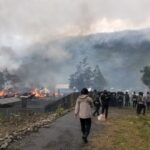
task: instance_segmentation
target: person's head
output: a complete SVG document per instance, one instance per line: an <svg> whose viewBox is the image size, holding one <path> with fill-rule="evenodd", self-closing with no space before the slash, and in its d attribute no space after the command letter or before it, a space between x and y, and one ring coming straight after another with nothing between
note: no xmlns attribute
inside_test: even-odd
<svg viewBox="0 0 150 150"><path fill-rule="evenodd" d="M88 89L87 88L83 88L81 91L81 95L88 95L89 93Z"/></svg>
<svg viewBox="0 0 150 150"><path fill-rule="evenodd" d="M105 91L102 93L107 94L107 90L103 90Z"/></svg>
<svg viewBox="0 0 150 150"><path fill-rule="evenodd" d="M147 95L150 95L150 92L147 92Z"/></svg>
<svg viewBox="0 0 150 150"><path fill-rule="evenodd" d="M136 95L136 94L135 90L133 94Z"/></svg>
<svg viewBox="0 0 150 150"><path fill-rule="evenodd" d="M97 93L97 91L98 90L94 89L94 93Z"/></svg>
<svg viewBox="0 0 150 150"><path fill-rule="evenodd" d="M139 92L139 95L142 96L143 96L143 92Z"/></svg>

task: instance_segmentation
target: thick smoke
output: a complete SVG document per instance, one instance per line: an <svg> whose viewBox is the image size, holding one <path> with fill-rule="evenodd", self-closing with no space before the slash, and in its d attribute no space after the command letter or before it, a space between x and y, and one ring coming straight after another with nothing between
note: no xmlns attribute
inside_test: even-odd
<svg viewBox="0 0 150 150"><path fill-rule="evenodd" d="M17 60L17 56L15 52L10 48L12 47L1 47L0 50L0 69L2 69L9 68L10 70L18 68L19 62L15 61Z"/></svg>
<svg viewBox="0 0 150 150"><path fill-rule="evenodd" d="M142 88L144 87L141 81L141 75L140 70L146 65L150 65L150 39L149 35L150 29L134 31L128 31L105 34L99 34L84 36L70 37L59 40L40 42L42 43L36 43L31 46L21 55L17 55L14 50L7 47L1 49L1 57L3 58L2 63L9 59L9 64L6 63L3 68L8 66L10 70L13 70L13 73L17 75L21 79L19 85L26 87L30 87L34 86L39 87L48 87L52 88L58 83L68 83L69 75L73 73L77 64L85 57L87 57L90 64L94 66L98 64L100 67L102 72L108 81L109 87L122 88L126 89L129 88Z"/></svg>
<svg viewBox="0 0 150 150"><path fill-rule="evenodd" d="M110 0L112 1L96 0L92 1L86 0L78 0L74 1L70 0L62 0L64 1L56 0L32 0L28 1L24 0L0 0L0 8L1 12L0 15L0 31L1 35L9 37L12 35L17 35L25 37L26 40L29 39L33 42L37 40L41 40L43 38L57 37L61 34L74 34L94 32L94 28L98 28L100 30L97 32L105 31L102 29L107 27L108 32L112 26L116 29L120 30L124 29L123 24L127 24L126 29L131 28L135 28L148 27L150 24L150 20L149 16L150 10L149 11L150 1L148 0L132 0L132 2L128 0L124 1L125 0ZM120 21L121 23L122 26L120 26Z"/></svg>
<svg viewBox="0 0 150 150"><path fill-rule="evenodd" d="M87 57L90 64L93 65L99 64L102 70L102 71L109 83L109 87L124 88L124 89L133 88L142 88L144 87L141 81L141 75L140 71L144 66L149 64L150 52L150 39L149 35L150 29L138 31L127 31L115 33L105 34L98 34L86 36L79 36L72 38L67 38L59 41L55 41L53 45L58 45L67 52L72 59L64 60L65 69L63 65L62 74L65 80L69 78L69 74L74 72L76 64L80 62L84 57Z"/></svg>
<svg viewBox="0 0 150 150"><path fill-rule="evenodd" d="M62 81L62 76L64 76L64 74L62 74L63 70L63 69L67 69L65 66L66 62L71 59L71 55L65 51L60 47L49 43L45 44L38 43L29 48L29 55L28 55L22 59L22 62L18 69L15 71L13 72L18 75L21 80L21 86L30 87L43 87L54 88L56 84Z"/></svg>
<svg viewBox="0 0 150 150"><path fill-rule="evenodd" d="M145 65L149 65L150 63L150 39L148 35L149 35L150 29L145 29L147 30L135 31L129 31L119 32L108 34L98 34L87 36L77 37L79 38L74 38L67 43L66 49L71 50L76 58L83 57L88 57L90 62L94 65L99 64L105 77L107 78L109 83L109 87L113 87L121 89L138 88L136 89L142 88L144 87L141 81L141 75L140 70L142 70Z"/></svg>
<svg viewBox="0 0 150 150"><path fill-rule="evenodd" d="M133 87L134 85L141 86L141 83L137 83L140 79L140 75L139 70L145 65L149 63L149 34L147 34L147 30L140 32L134 32L135 36L130 37L131 33L125 32L121 33L101 34L85 36L90 33L119 30L141 28L149 27L150 23L149 12L149 8L150 2L147 0L140 1L140 0L125 1L121 0L114 0L110 1L98 0L93 1L85 0L62 0L64 1L56 0L29 0L31 1L23 0L0 0L0 11L1 9L0 18L0 69L6 68L15 74L17 74L21 79L19 84L22 86L45 86L52 87L57 83L64 82L68 82L69 74L73 73L75 66L83 57L87 56L91 64L94 65L99 64L102 70L109 81L111 86L119 85L119 87L132 87L128 84L134 81ZM130 80L124 81L129 75ZM70 37L70 35L76 35L76 37ZM116 8L116 4L121 7ZM128 72L131 72L130 76Z"/></svg>

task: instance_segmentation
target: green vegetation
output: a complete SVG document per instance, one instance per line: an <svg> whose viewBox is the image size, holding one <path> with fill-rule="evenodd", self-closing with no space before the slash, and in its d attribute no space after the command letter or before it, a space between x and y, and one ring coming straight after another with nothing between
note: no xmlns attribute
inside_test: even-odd
<svg viewBox="0 0 150 150"><path fill-rule="evenodd" d="M143 71L140 71L143 73L142 80L145 85L149 87L147 88L150 88L150 66L145 66Z"/></svg>
<svg viewBox="0 0 150 150"><path fill-rule="evenodd" d="M130 110L123 110L125 111L124 114L125 114L122 118L119 114L117 117L113 118L112 118L107 122L104 123L105 128L104 126L103 134L101 130L99 132L95 132L92 137L92 140L89 145L86 146L82 149L85 150L150 150L150 114L149 114L145 116L139 116L139 117L134 114L132 114L131 115Z"/></svg>
<svg viewBox="0 0 150 150"><path fill-rule="evenodd" d="M60 105L57 107L56 114L61 115L62 115L65 109Z"/></svg>

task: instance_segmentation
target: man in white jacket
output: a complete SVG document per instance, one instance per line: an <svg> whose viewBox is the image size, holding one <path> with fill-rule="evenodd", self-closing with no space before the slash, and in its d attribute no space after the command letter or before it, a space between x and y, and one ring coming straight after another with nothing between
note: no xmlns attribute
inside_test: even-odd
<svg viewBox="0 0 150 150"><path fill-rule="evenodd" d="M89 93L87 89L85 88L84 87L81 91L81 95L78 98L76 102L75 109L75 115L76 117L79 116L81 125L81 130L83 134L83 136L82 137L84 142L86 143L88 142L87 138L90 132L91 126L91 122L92 110L93 102L92 97L91 99L88 95Z"/></svg>

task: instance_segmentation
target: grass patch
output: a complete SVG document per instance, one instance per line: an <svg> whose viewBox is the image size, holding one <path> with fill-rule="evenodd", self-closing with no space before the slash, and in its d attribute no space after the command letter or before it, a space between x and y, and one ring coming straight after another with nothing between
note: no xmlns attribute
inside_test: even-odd
<svg viewBox="0 0 150 150"><path fill-rule="evenodd" d="M83 150L150 150L150 114L148 114L145 116L138 116L138 118L132 110L117 110L118 112L116 116L115 115L111 117L109 121L104 123L105 125L104 131L102 134L100 130L98 133L96 132L93 133L92 139L89 144L84 147L83 146ZM121 113L118 111L122 111Z"/></svg>

